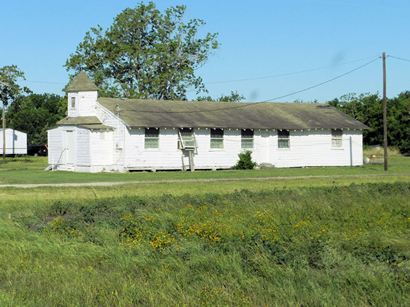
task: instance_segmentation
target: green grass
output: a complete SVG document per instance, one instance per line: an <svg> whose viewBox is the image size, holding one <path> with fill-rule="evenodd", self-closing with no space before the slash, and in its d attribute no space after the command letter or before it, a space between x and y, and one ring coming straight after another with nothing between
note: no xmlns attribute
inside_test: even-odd
<svg viewBox="0 0 410 307"><path fill-rule="evenodd" d="M362 176L384 174L383 165L366 165L362 167L324 167L272 169L251 170L245 171L239 170L209 171L183 172L158 172L154 173L148 172L120 173L100 173L94 174L86 173L58 172L44 171L47 164L46 158L25 158L7 159L5 163L0 163L0 184L49 183L78 183L91 182L140 181L174 180L183 179L211 179L216 178L223 179L236 178L279 177L284 176L288 177L297 176L329 176L352 175ZM387 174L398 175L410 175L410 158L397 155L390 157L390 167Z"/></svg>
<svg viewBox="0 0 410 307"><path fill-rule="evenodd" d="M176 196L191 194L200 196L209 193L216 193L221 194L234 192L238 190L246 189L255 192L273 189L285 189L290 188L294 189L306 187L320 187L347 186L353 183L359 184L370 183L384 183L405 182L410 183L410 176L405 177L399 176L390 176L388 177L364 177L330 178L319 178L268 180L259 181L255 180L226 181L220 182L212 182L170 183L157 183L131 184L109 187L46 187L25 189L17 188L4 188L0 189L0 199L4 202L16 202L29 204L35 202L74 199L89 200L114 197L133 196L139 196L150 197L165 194Z"/></svg>
<svg viewBox="0 0 410 307"><path fill-rule="evenodd" d="M290 180L294 186L251 187L251 191L228 191L234 187L228 182L223 187L205 185L205 190L200 194L198 186L191 190L174 191L173 195L160 195L168 191L165 185L148 184L133 194L134 186L99 189L93 189L80 197L75 196L78 190L86 193L86 189L67 189L51 197L53 190L43 189L20 190L14 199L10 188L4 190L9 197L0 199L0 306L52 306L209 305L267 305L356 306L381 305L406 306L410 298L410 182L345 185L348 181L327 186L300 187L300 183Z"/></svg>
<svg viewBox="0 0 410 307"><path fill-rule="evenodd" d="M52 183L129 182L123 185L106 187L80 187L0 188L0 306L58 306L203 305L320 305L327 306L406 305L410 298L410 158L392 154L389 171L385 173L381 165L368 165L361 167L324 167L289 169L267 169L247 171L143 172L121 174L105 173L94 174L44 171L47 161L43 158L28 158L9 159L0 165L0 184L15 183ZM177 181L180 179L224 179L224 181Z"/></svg>

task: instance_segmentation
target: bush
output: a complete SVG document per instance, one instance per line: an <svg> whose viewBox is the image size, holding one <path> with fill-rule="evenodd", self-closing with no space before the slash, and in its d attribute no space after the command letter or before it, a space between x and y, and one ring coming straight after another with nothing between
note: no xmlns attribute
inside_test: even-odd
<svg viewBox="0 0 410 307"><path fill-rule="evenodd" d="M252 160L251 153L252 155L251 151L248 151L238 154L239 160L235 166L234 165L234 169L254 169L254 168L256 165L257 164L253 161Z"/></svg>

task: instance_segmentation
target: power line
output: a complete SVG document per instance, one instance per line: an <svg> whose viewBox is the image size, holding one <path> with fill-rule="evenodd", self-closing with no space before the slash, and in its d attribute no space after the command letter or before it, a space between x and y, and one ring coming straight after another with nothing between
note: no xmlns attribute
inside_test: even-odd
<svg viewBox="0 0 410 307"><path fill-rule="evenodd" d="M397 57L392 55L388 55L388 57L399 60L407 62L410 62L410 59L403 58L401 57Z"/></svg>
<svg viewBox="0 0 410 307"><path fill-rule="evenodd" d="M334 67L336 65L329 65L323 66L302 70L284 73L268 75L250 78L235 79L227 80L219 80L215 81L205 82L206 85L218 84L231 83L251 81L283 77L301 74L310 72L319 71L325 69ZM66 82L60 82L40 80L24 80L25 82L30 83L49 84L62 85L66 85ZM340 63L337 65L345 65L369 59L369 57L365 57L367 58L363 58L345 62Z"/></svg>
<svg viewBox="0 0 410 307"><path fill-rule="evenodd" d="M281 96L272 98L261 102L261 103L268 102L273 101L271 100L276 100L284 98L303 92L316 88L341 78L352 73L361 69L373 63L379 59L379 57L376 58L362 65L355 68L344 73L327 80L317 84L308 87L297 91L292 92L288 94Z"/></svg>
<svg viewBox="0 0 410 307"><path fill-rule="evenodd" d="M270 102L274 100L278 100L284 98L300 93L316 88L341 78L352 73L361 69L377 61L381 57L377 57L372 60L366 63L344 73L327 80L299 90L295 91L289 93L284 95L271 98L263 101L253 103L243 104L245 103L240 104L230 107L219 108L210 110L203 110L181 111L171 111L167 112L157 111L131 111L138 113L161 113L165 114L182 113L196 113L215 112L225 110L230 110L243 108L253 106Z"/></svg>
<svg viewBox="0 0 410 307"><path fill-rule="evenodd" d="M219 84L231 83L242 82L260 80L276 78L289 76L301 74L309 72L319 71L325 69L335 67L335 65L326 65L328 66L324 66L308 69L296 71L284 73L268 75L258 77L248 78L236 79L226 80L216 81L204 82L206 85ZM337 65L344 65L366 60L370 59L370 57L365 57L367 58L363 58L355 60L340 63Z"/></svg>
<svg viewBox="0 0 410 307"><path fill-rule="evenodd" d="M23 80L28 83L33 83L48 84L63 85L67 84L63 82L44 81L38 80Z"/></svg>

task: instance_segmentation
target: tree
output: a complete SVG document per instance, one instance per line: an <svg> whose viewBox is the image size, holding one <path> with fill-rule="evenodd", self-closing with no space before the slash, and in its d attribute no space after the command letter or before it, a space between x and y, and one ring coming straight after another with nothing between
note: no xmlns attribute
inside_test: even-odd
<svg viewBox="0 0 410 307"><path fill-rule="evenodd" d="M198 101L203 101L222 102L239 102L245 99L245 97L237 92L238 91L230 91L232 92L228 95L222 95L219 97L215 99L210 96L200 96L195 99Z"/></svg>
<svg viewBox="0 0 410 307"><path fill-rule="evenodd" d="M206 23L199 19L192 19L185 22L184 17L186 7L181 5L168 8L162 13L152 1L146 4L140 3L136 8L128 8L117 15L111 27L104 31L102 27L98 26L92 28L86 34L83 40L78 46L74 54L70 55L65 65L68 71L78 72L83 69L92 76L100 89L102 95L111 96L159 99L186 99L187 87L193 87L199 93L205 91L202 79L195 74L195 70L206 62L212 49L216 49L218 45L216 33L208 33L203 37L198 38L199 29Z"/></svg>
<svg viewBox="0 0 410 307"><path fill-rule="evenodd" d="M383 126L382 101L377 94L363 94L359 95L353 94L349 94L342 97L331 101L328 103L336 108L369 126L369 129L364 130L363 135L365 145L378 145L383 143ZM401 93L396 97L388 100L388 143L392 146L397 146L402 153L410 153L410 91Z"/></svg>
<svg viewBox="0 0 410 307"><path fill-rule="evenodd" d="M389 139L388 141L392 144L398 147L402 153L410 154L410 91L406 91L401 93L396 97L389 100L388 109L388 127L389 131L388 133Z"/></svg>
<svg viewBox="0 0 410 307"><path fill-rule="evenodd" d="M65 98L54 94L30 94L30 95L19 97L11 104L7 113L7 120L12 128L26 132L28 137L28 144L47 144L47 130L53 127L57 121L61 119L65 116L67 103Z"/></svg>
<svg viewBox="0 0 410 307"><path fill-rule="evenodd" d="M3 149L2 151L3 159L5 158L6 150L6 145L5 134L6 124L5 115L6 109L10 102L14 101L16 98L24 92L28 92L27 88L23 88L18 84L18 80L23 79L24 81L24 74L15 64L10 66L4 66L0 68L0 100L2 103L2 117L3 139Z"/></svg>
<svg viewBox="0 0 410 307"><path fill-rule="evenodd" d="M10 102L14 101L17 97L25 92L30 92L26 87L21 87L18 83L19 79L25 80L24 72L23 72L15 65L10 66L6 66L0 67L0 100L3 104L3 108L8 106Z"/></svg>

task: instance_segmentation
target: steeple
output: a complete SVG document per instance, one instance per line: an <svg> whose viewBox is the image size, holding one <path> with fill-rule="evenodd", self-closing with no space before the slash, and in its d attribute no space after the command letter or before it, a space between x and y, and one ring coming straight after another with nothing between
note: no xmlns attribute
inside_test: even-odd
<svg viewBox="0 0 410 307"><path fill-rule="evenodd" d="M98 89L94 82L90 79L84 71L80 71L69 83L65 90L67 92L68 100L68 117L89 116L96 116L96 111L95 110L98 97Z"/></svg>
<svg viewBox="0 0 410 307"><path fill-rule="evenodd" d="M98 89L94 82L92 81L84 71L80 71L70 82L66 88L65 90L67 93L74 92L94 91L98 91Z"/></svg>

